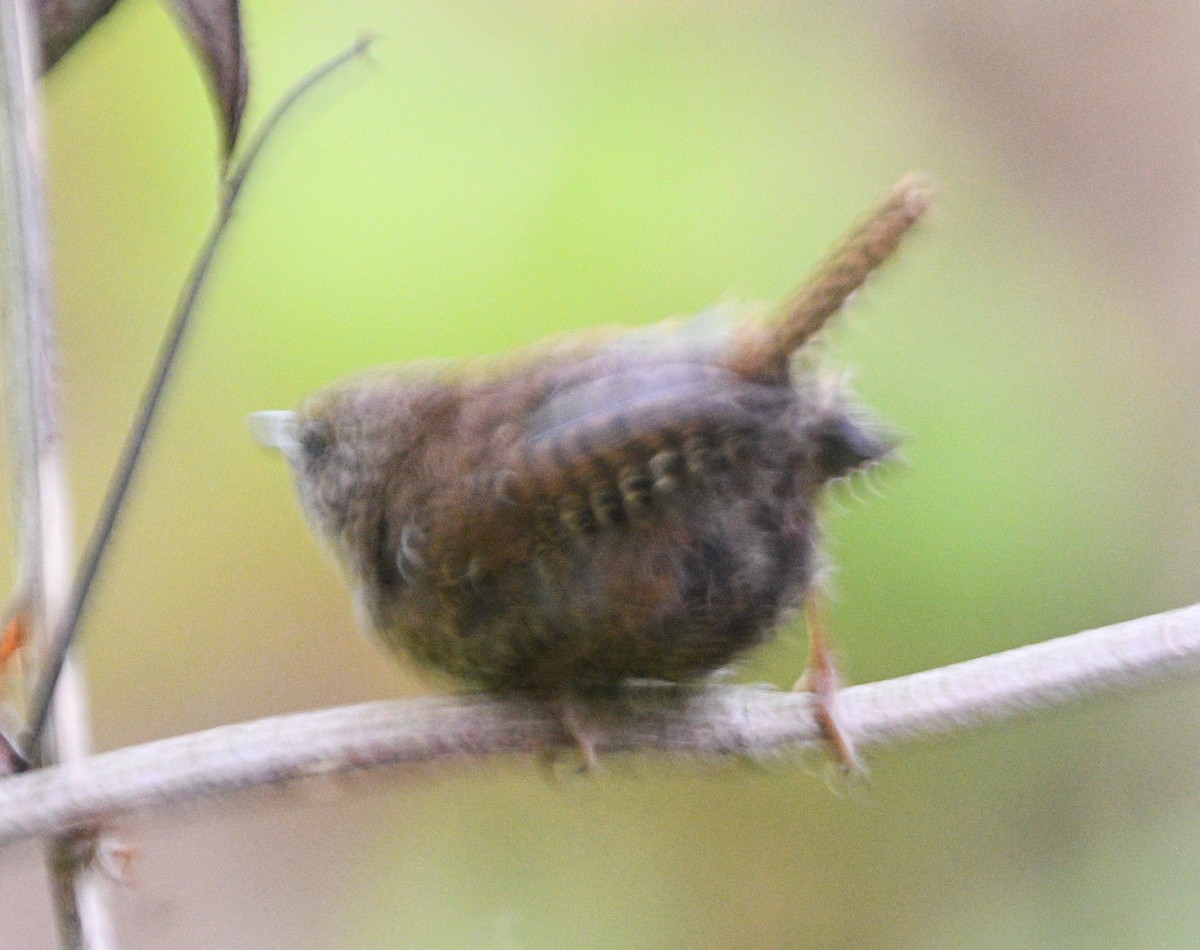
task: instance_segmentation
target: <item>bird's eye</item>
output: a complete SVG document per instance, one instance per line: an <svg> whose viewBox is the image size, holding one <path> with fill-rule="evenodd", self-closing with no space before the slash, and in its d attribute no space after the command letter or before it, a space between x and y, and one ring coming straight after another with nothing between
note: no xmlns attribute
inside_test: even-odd
<svg viewBox="0 0 1200 950"><path fill-rule="evenodd" d="M300 438L300 445L305 459L311 462L319 460L328 450L332 441L332 432L327 422L316 420L304 426Z"/></svg>

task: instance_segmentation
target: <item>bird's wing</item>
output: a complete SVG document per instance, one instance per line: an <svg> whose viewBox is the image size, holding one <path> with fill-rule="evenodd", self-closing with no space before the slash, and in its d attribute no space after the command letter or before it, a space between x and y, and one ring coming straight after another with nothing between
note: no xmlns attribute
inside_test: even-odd
<svg viewBox="0 0 1200 950"><path fill-rule="evenodd" d="M709 449L720 449L727 442L760 426L789 397L789 390L753 384L726 369L706 363L677 362L636 365L609 372L553 394L531 417L514 466L526 493L547 498L592 487L595 481L618 476L624 470L645 466L662 453L684 453L704 442Z"/></svg>
<svg viewBox="0 0 1200 950"><path fill-rule="evenodd" d="M744 437L759 430L790 397L789 389L755 384L726 369L703 363L646 362L591 375L552 393L530 416L503 464L496 471L469 473L470 489L454 495L454 503L430 515L429 556L446 582L499 569L504 564L529 557L538 545L565 534L580 535L618 525L651 511L659 500L698 484L712 473L733 466Z"/></svg>

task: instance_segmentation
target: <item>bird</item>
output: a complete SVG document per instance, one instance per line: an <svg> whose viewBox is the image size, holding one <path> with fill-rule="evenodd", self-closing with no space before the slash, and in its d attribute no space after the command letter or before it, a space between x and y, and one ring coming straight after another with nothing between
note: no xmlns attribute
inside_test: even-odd
<svg viewBox="0 0 1200 950"><path fill-rule="evenodd" d="M808 679L827 738L844 767L859 767L852 741L836 724L836 669L816 605L825 572L819 529L819 499L829 483L881 462L894 450L894 439L813 356L812 341L876 268L892 255L931 202L927 179L912 174L899 182L787 299L772 309L720 304L694 317L631 329L600 329L552 339L508 356L379 368L334 383L304 400L296 410L255 413L250 423L261 442L280 451L290 465L304 512L347 575L361 615L387 648L459 683L494 694L519 694L556 702L587 763L596 764L595 743L580 709L632 681L703 682L770 638L803 607L808 611L810 650Z"/></svg>

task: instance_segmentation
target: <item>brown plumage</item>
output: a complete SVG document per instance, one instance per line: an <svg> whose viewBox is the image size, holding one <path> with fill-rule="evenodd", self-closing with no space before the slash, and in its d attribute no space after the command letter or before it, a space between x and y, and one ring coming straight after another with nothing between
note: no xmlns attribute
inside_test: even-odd
<svg viewBox="0 0 1200 950"><path fill-rule="evenodd" d="M307 400L296 414L266 413L257 423L291 463L307 515L347 569L366 617L385 643L456 679L493 691L518 691L567 698L602 692L634 677L683 682L719 669L765 638L806 599L818 565L815 505L823 484L883 458L890 445L845 398L795 356L895 246L928 205L928 190L920 180L903 181L793 297L765 320L717 308L689 322L670 322L643 330L599 333L546 344L508 360L380 371L336 384Z"/></svg>

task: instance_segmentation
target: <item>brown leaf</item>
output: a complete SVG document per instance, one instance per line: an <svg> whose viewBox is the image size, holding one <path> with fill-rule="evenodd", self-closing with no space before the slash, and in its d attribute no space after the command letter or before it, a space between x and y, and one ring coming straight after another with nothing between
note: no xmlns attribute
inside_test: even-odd
<svg viewBox="0 0 1200 950"><path fill-rule="evenodd" d="M113 7L117 0L37 0L36 7L38 13L42 48L43 70L48 71L89 31L91 27Z"/></svg>
<svg viewBox="0 0 1200 950"><path fill-rule="evenodd" d="M168 0L168 5L175 13L183 29L196 51L204 70L223 125L223 158L228 159L236 144L249 84L247 57L243 41L238 0Z"/></svg>
<svg viewBox="0 0 1200 950"><path fill-rule="evenodd" d="M13 612L11 617L0 633L0 672L8 662L28 641L28 623L25 609L18 608Z"/></svg>

